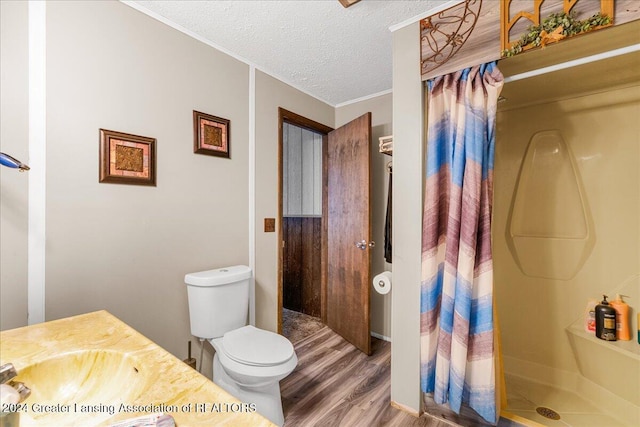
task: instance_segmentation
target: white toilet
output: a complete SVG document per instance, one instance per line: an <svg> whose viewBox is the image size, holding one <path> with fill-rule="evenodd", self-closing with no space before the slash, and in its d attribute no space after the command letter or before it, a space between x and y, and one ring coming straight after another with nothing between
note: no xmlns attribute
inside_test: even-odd
<svg viewBox="0 0 640 427"><path fill-rule="evenodd" d="M216 351L213 362L213 381L228 392L245 403L254 403L258 412L277 425L282 426L284 422L279 382L293 371L298 361L292 343L283 336L247 325L251 271L249 267L241 265L187 274L185 278L188 292L191 332L195 337L207 339Z"/></svg>

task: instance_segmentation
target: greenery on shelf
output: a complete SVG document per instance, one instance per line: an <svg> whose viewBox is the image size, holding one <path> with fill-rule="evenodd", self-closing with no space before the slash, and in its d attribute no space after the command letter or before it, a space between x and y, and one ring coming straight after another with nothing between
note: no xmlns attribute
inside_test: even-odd
<svg viewBox="0 0 640 427"><path fill-rule="evenodd" d="M610 17L599 13L585 20L576 20L575 13L558 13L552 14L547 18L538 26L530 26L525 33L511 48L507 49L502 52L502 57L510 57L522 52L525 48L532 47L543 47L548 43L559 41L561 39L590 31L599 27L609 25L612 21Z"/></svg>

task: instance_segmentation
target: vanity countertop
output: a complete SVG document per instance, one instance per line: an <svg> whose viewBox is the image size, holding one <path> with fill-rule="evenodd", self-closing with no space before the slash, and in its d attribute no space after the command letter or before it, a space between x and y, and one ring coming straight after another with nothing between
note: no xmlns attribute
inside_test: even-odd
<svg viewBox="0 0 640 427"><path fill-rule="evenodd" d="M64 365L43 365L49 360L63 358L68 354L90 354L92 358L99 360L89 369L87 382L79 381L89 389L80 392L84 401L74 402L72 398L59 402L49 400L50 406L43 406L33 402L36 391L25 401L21 411L21 426L38 425L53 425L60 422L70 425L89 426L107 426L115 422L155 412L164 412L173 416L178 427L201 426L248 426L252 427L273 426L269 421L219 387L211 381L135 330L106 311L89 313L0 332L0 363L14 363L20 381L20 371L40 364L47 367L41 375L46 376L48 381L56 386L52 393L63 393L58 384L65 384L65 376L71 378L80 376L80 372L65 372L74 369L50 369L49 366L68 366ZM100 377L100 356L108 353L122 358L122 353L132 370L121 377L126 381L92 380ZM140 389L127 398L121 397L134 386ZM39 385L27 383L25 378L24 384L33 389ZM111 390L100 390L101 384ZM74 396L80 395L78 391L74 391ZM38 377L34 377L33 382L38 382ZM109 377L114 377L109 370ZM121 387L122 391L113 389ZM105 402L100 401L103 395Z"/></svg>

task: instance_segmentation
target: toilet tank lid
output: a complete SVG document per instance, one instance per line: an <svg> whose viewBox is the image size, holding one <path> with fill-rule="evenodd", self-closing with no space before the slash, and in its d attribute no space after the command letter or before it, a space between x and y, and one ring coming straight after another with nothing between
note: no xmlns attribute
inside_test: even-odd
<svg viewBox="0 0 640 427"><path fill-rule="evenodd" d="M235 265L237 266L226 267L204 271L186 274L185 277L185 283L188 285L203 287L216 286L228 284L248 279L251 277L252 273L251 269L247 266L241 265Z"/></svg>

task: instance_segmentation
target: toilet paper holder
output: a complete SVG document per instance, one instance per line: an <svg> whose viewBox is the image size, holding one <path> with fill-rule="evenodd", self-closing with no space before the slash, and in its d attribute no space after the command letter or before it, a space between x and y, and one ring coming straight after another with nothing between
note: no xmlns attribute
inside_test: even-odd
<svg viewBox="0 0 640 427"><path fill-rule="evenodd" d="M385 295L391 291L392 287L391 272L385 271L373 277L372 283L375 290L377 292L380 294Z"/></svg>

